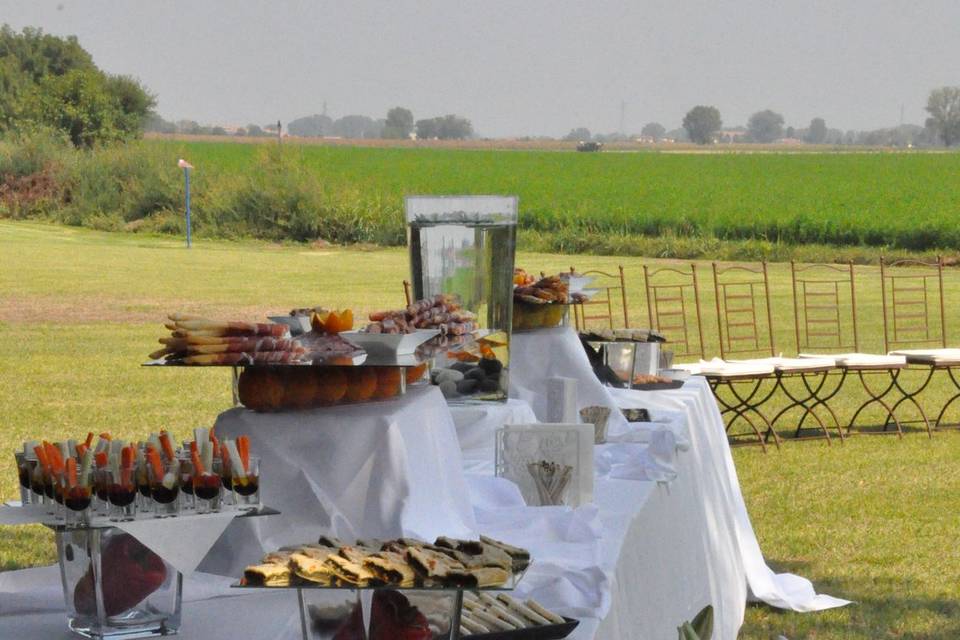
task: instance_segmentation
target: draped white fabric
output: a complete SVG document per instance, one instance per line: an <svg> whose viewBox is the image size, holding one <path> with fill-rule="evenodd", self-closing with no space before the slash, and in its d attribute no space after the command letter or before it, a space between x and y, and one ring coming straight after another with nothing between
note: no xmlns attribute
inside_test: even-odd
<svg viewBox="0 0 960 640"><path fill-rule="evenodd" d="M263 501L284 511L284 515L233 523L200 569L234 576L267 548L310 540L323 528L340 536L471 535L477 530L529 548L535 560L517 595L531 595L556 611L582 619L573 639L674 638L676 626L707 604L715 605L717 640L732 640L737 636L749 592L775 607L809 611L843 605L846 601L816 594L810 582L798 576L773 573L766 565L750 523L715 400L703 379L690 379L681 390L658 392L612 390L597 383L574 332L563 329L515 336L511 356L511 388L521 400L485 407L448 407L436 389L414 389L407 397L388 402L286 415L259 416L235 409L224 413L217 424L221 437L250 433L254 450L263 456ZM531 421L545 410L541 381L556 374L578 379L578 406L643 407L650 410L653 423L627 423L617 410L607 444L595 448L595 504L577 509L525 507L514 485L492 477L494 432L501 424ZM227 587L227 581L201 572L187 577L182 638L190 640L241 637L251 640L300 637L293 592L238 594ZM0 574L0 637L68 638L57 571L43 568Z"/></svg>
<svg viewBox="0 0 960 640"><path fill-rule="evenodd" d="M315 541L321 531L343 538L413 536L431 540L440 535L471 536L476 527L469 503L463 497L466 493L462 460L452 417L438 387L411 387L408 394L395 400L298 412L258 414L238 407L222 413L217 420L217 434L224 439L248 433L252 450L261 456L261 499L264 504L280 510L282 515L234 521L201 566L201 571L237 576L250 561L281 545Z"/></svg>

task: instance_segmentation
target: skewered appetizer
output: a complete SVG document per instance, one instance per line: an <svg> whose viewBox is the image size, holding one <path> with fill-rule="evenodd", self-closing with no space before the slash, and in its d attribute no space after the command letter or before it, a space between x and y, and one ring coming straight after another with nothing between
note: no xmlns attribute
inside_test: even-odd
<svg viewBox="0 0 960 640"><path fill-rule="evenodd" d="M565 304L569 302L569 287L566 281L558 275L547 276L532 284L514 287L514 300L532 304L541 304L556 303Z"/></svg>
<svg viewBox="0 0 960 640"><path fill-rule="evenodd" d="M467 334L476 328L476 316L471 312L463 309L455 296L448 294L440 294L431 299L425 299L414 302L403 310L380 311L369 314L370 323L363 330L369 333L411 333L417 329L438 329L442 335L457 336Z"/></svg>
<svg viewBox="0 0 960 640"><path fill-rule="evenodd" d="M292 339L287 325L239 322L219 322L181 314L171 314L166 325L172 335L159 340L164 347L148 356L154 360L162 359L169 363L192 365L270 365L323 363L332 365L337 358L348 359L363 353L362 349L337 334L353 327L352 310L338 312L314 312L312 324L314 331Z"/></svg>
<svg viewBox="0 0 960 640"><path fill-rule="evenodd" d="M307 349L289 337L289 328L282 324L254 323L231 321L213 321L195 316L176 313L168 316L169 322L164 325L171 331L171 336L159 339L164 347L150 354L150 358L195 365L280 364L300 361Z"/></svg>

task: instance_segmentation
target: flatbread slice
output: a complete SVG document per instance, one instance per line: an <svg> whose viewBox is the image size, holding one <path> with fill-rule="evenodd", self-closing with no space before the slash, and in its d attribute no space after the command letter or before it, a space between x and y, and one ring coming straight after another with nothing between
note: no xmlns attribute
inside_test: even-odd
<svg viewBox="0 0 960 640"><path fill-rule="evenodd" d="M416 572L407 562L404 556L397 553L384 551L368 556L363 563L364 568L371 572L377 579L387 584L408 588L415 586Z"/></svg>
<svg viewBox="0 0 960 640"><path fill-rule="evenodd" d="M418 547L410 547L407 551L407 559L416 571L428 581L437 581L446 586L477 588L477 577L471 574L461 563L446 555L437 551Z"/></svg>
<svg viewBox="0 0 960 640"><path fill-rule="evenodd" d="M249 566L244 571L244 580L245 584L252 586L274 587L285 586L289 586L291 577L291 573L289 567L283 564L262 564Z"/></svg>
<svg viewBox="0 0 960 640"><path fill-rule="evenodd" d="M337 577L331 568L325 564L325 559L319 559L298 553L295 553L290 556L289 565L291 570L297 577L309 582L326 586L331 586Z"/></svg>
<svg viewBox="0 0 960 640"><path fill-rule="evenodd" d="M369 570L358 564L337 555L331 555L326 559L326 564L338 578L349 584L361 587L369 586L377 578Z"/></svg>

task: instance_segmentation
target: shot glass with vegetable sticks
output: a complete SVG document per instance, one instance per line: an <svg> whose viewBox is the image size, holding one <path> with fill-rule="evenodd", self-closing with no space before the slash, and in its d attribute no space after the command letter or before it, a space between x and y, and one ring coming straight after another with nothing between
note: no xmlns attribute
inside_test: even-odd
<svg viewBox="0 0 960 640"><path fill-rule="evenodd" d="M183 510L193 510L197 507L194 493L194 466L192 461L189 457L179 456L179 480L181 495L181 506Z"/></svg>
<svg viewBox="0 0 960 640"><path fill-rule="evenodd" d="M234 501L237 506L244 509L256 509L260 504L259 481L259 458L250 455L249 446L249 438L245 436L239 436L236 441L225 441L224 445L227 450L231 468L231 487L234 493Z"/></svg>
<svg viewBox="0 0 960 640"><path fill-rule="evenodd" d="M24 444L24 451L15 451L15 460L17 469L20 492L21 504L26 505L31 504L31 470L28 458L25 451L28 450L28 444Z"/></svg>
<svg viewBox="0 0 960 640"><path fill-rule="evenodd" d="M61 490L63 502L66 509L65 515L66 525L72 527L89 526L91 512L90 508L93 496L92 477L92 467L93 457L92 452L87 451L79 465L75 457L70 457L66 459L64 471L61 475Z"/></svg>
<svg viewBox="0 0 960 640"><path fill-rule="evenodd" d="M46 505L50 505L50 500L47 496L45 482L48 473L47 469L48 465L45 453L39 445L34 446L34 455L37 459L37 464L32 468L31 483L31 490L34 495L37 504Z"/></svg>
<svg viewBox="0 0 960 640"><path fill-rule="evenodd" d="M194 450L191 455L191 463L194 469L193 478L193 489L197 513L203 513L215 512L221 509L223 490L220 477L217 471L213 451L214 443L208 440L203 443L201 452Z"/></svg>
<svg viewBox="0 0 960 640"><path fill-rule="evenodd" d="M175 459L168 461L162 460L157 448L149 448L146 455L148 463L147 467L150 492L153 503L154 512L157 517L165 517L176 516L179 512L180 507L179 468L179 461Z"/></svg>
<svg viewBox="0 0 960 640"><path fill-rule="evenodd" d="M122 449L120 456L111 460L110 468L105 471L108 484L108 495L110 506L110 521L126 521L134 519L137 511L137 496L138 492L135 475L136 457L135 447L131 445Z"/></svg>

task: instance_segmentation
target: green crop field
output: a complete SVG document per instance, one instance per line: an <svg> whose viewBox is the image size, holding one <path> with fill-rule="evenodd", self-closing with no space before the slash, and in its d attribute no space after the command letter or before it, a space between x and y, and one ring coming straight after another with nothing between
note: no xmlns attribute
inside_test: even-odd
<svg viewBox="0 0 960 640"><path fill-rule="evenodd" d="M7 348L0 352L0 451L9 457L0 466L0 500L16 497L16 479L11 452L27 437L46 436L53 439L106 429L127 440L167 427L179 438L198 425L208 424L230 404L229 379L225 371L209 369L162 370L138 366L163 332L164 314L177 310L221 318L262 318L265 314L313 304L369 310L400 305L408 258L401 248L321 248L258 242L199 241L191 252L183 248L182 239L125 233L104 233L53 225L0 221L0 337ZM782 450L765 455L756 447L735 448L734 455L750 514L766 557L774 567L808 576L821 591L857 601L853 606L821 613L796 614L758 606L749 606L741 637L745 640L803 639L844 640L952 640L960 636L960 555L956 550L956 513L960 505L960 433L938 433L931 439L915 430L904 438L858 436L828 447L823 441L786 442ZM531 271L559 271L574 263L581 269L626 267L632 325L644 325L642 260L521 252L517 263ZM2 528L0 571L54 562L52 535L41 527ZM857 267L864 349L880 348L878 268ZM792 323L787 265L771 266L776 336L784 351L790 351ZM834 402L840 416L847 416L862 398L854 384ZM960 300L960 273L947 273L948 299ZM942 397L949 387L941 379L932 394ZM951 327L952 342L960 340L960 326ZM906 383L916 384L918 371Z"/></svg>
<svg viewBox="0 0 960 640"><path fill-rule="evenodd" d="M359 191L379 201L385 215L397 216L403 194L504 193L520 195L523 229L552 233L592 232L657 236L665 234L733 240L749 239L792 244L807 243L857 245L922 250L939 247L960 249L960 180L960 154L893 153L821 154L748 154L580 153L537 151L504 151L343 147L287 144L283 153L319 177L322 184L336 192ZM196 175L245 172L255 167L264 145L199 142L151 142L162 153L187 156L199 167Z"/></svg>
<svg viewBox="0 0 960 640"><path fill-rule="evenodd" d="M927 256L960 251L960 154L907 152L813 153L691 153L629 152L578 153L566 151L355 147L296 143L246 143L152 139L83 153L42 141L21 145L0 141L0 217L45 219L102 230L183 233L183 181L175 161L181 156L193 162L193 221L197 237L395 245L404 244L403 197L409 194L517 194L520 198L520 248L549 252L686 258L877 262L880 254Z"/></svg>

